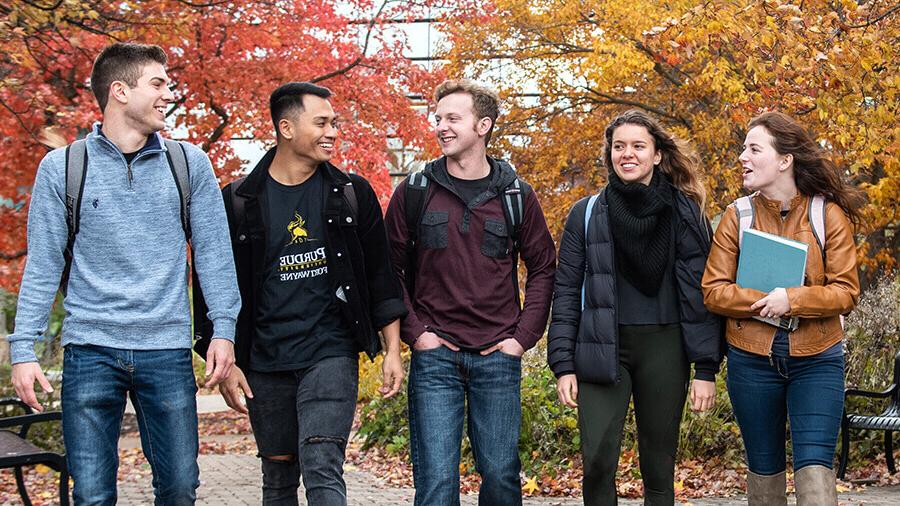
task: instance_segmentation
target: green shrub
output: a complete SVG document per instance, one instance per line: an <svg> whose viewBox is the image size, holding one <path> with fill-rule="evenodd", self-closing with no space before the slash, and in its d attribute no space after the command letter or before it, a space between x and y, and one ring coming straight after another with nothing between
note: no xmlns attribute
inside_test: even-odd
<svg viewBox="0 0 900 506"><path fill-rule="evenodd" d="M846 364L846 387L874 391L882 391L888 387L893 377L894 358L900 351L900 276L886 276L879 279L863 293L856 308L851 312L846 321L847 347ZM854 431L850 432L852 440L850 458L851 465L868 462L883 452L883 431ZM884 409L884 400L875 400L856 397L851 397L845 409L850 413L878 414ZM895 441L894 448L898 447L898 434L894 434Z"/></svg>

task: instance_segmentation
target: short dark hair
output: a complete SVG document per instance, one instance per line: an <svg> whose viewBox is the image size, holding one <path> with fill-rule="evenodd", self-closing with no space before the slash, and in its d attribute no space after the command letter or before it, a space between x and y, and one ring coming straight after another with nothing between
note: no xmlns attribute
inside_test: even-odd
<svg viewBox="0 0 900 506"><path fill-rule="evenodd" d="M132 87L136 87L144 66L151 63L159 63L164 66L167 64L167 57L163 49L158 46L133 43L115 43L103 49L94 62L90 78L90 87L103 113L107 104L110 86L115 81L121 81Z"/></svg>
<svg viewBox="0 0 900 506"><path fill-rule="evenodd" d="M278 87L270 96L270 112L276 133L276 137L280 136L278 125L281 119L290 114L301 112L304 110L303 99L304 95L313 95L325 99L331 97L332 93L329 89L309 82L289 82Z"/></svg>

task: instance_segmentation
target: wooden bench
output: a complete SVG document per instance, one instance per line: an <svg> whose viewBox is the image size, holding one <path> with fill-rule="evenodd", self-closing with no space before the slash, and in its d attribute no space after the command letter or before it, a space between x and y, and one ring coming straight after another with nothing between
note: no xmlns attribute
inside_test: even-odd
<svg viewBox="0 0 900 506"><path fill-rule="evenodd" d="M53 412L35 413L28 405L16 398L5 398L0 400L0 407L12 405L21 407L26 413L25 415L0 418L0 464L0 468L13 468L18 491L25 506L31 506L31 502L26 490L21 466L43 464L60 473L59 488L60 506L68 506L69 502L68 486L69 478L64 454L54 453L38 447L27 440L27 434L32 424L49 421L61 420L61 412L57 411ZM21 427L17 432L7 429L12 427Z"/></svg>
<svg viewBox="0 0 900 506"><path fill-rule="evenodd" d="M894 474L896 470L893 454L893 444L892 437L894 431L900 431L900 378L900 352L895 358L892 384L884 392L873 392L854 389L845 389L844 402L844 411L841 424L841 453L838 477L844 479L848 460L850 439L849 434L850 429L884 430L884 444L885 456L889 473ZM853 397L882 398L888 399L887 407L879 415L850 414L846 412L847 398Z"/></svg>

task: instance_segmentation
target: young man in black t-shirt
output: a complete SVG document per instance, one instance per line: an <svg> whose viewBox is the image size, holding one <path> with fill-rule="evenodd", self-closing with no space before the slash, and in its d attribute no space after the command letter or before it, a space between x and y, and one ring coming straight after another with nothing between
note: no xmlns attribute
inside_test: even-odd
<svg viewBox="0 0 900 506"><path fill-rule="evenodd" d="M245 179L234 182L223 189L243 304L237 325L236 366L219 388L229 407L249 414L262 463L264 504L297 504L298 479L303 478L309 505L347 505L342 466L357 399L359 351L374 357L382 347L376 331L381 330L385 340L383 396L392 396L399 390L404 374L400 355L399 318L407 314L397 280L391 270L382 213L378 200L365 178L344 172L327 162L336 151L337 130L329 90L309 83L288 83L278 88L269 99L278 145L269 151ZM199 324L198 331L206 335L205 325ZM196 305L202 311L202 294Z"/></svg>

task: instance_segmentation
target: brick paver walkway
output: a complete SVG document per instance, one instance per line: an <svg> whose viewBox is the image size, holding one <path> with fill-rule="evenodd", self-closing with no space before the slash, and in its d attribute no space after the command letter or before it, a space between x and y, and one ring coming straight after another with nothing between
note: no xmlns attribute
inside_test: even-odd
<svg viewBox="0 0 900 506"><path fill-rule="evenodd" d="M200 455L199 462L201 473L201 485L198 491L198 505L228 506L261 505L261 477L258 458L246 455ZM387 506L412 505L414 489L388 487L377 477L348 465L345 469L349 504L364 506ZM900 506L900 487L873 487L861 492L844 493L840 495L842 506ZM119 506L144 506L154 503L149 476L144 481L119 483ZM526 498L523 506L575 506L584 504L580 498L563 499L557 498ZM694 500L678 504L698 506L728 506L747 505L744 497ZM200 396L198 406L199 412L214 412L227 409L219 396ZM476 495L461 497L462 506L474 506L478 504ZM619 505L640 505L644 501L620 499ZM140 446L137 441L122 441L126 447ZM796 501L791 497L788 504L794 505ZM302 498L300 504L307 505Z"/></svg>
<svg viewBox="0 0 900 506"><path fill-rule="evenodd" d="M198 492L198 505L232 506L261 505L260 487L261 479L257 457L242 455L202 455L198 458L201 469L201 486ZM349 467L345 472L350 505L376 506L412 505L413 489L385 487L375 476ZM845 506L900 506L900 487L873 487L861 492L841 493L841 503ZM142 506L154 503L149 479L144 483L119 483L119 506ZM584 504L580 499L528 498L524 500L524 506L572 506ZM747 505L744 497L695 500L681 504L699 506L728 506ZM477 496L463 496L461 501L464 506L477 506ZM643 501L621 499L619 505L640 505ZM792 497L788 504L796 504Z"/></svg>

